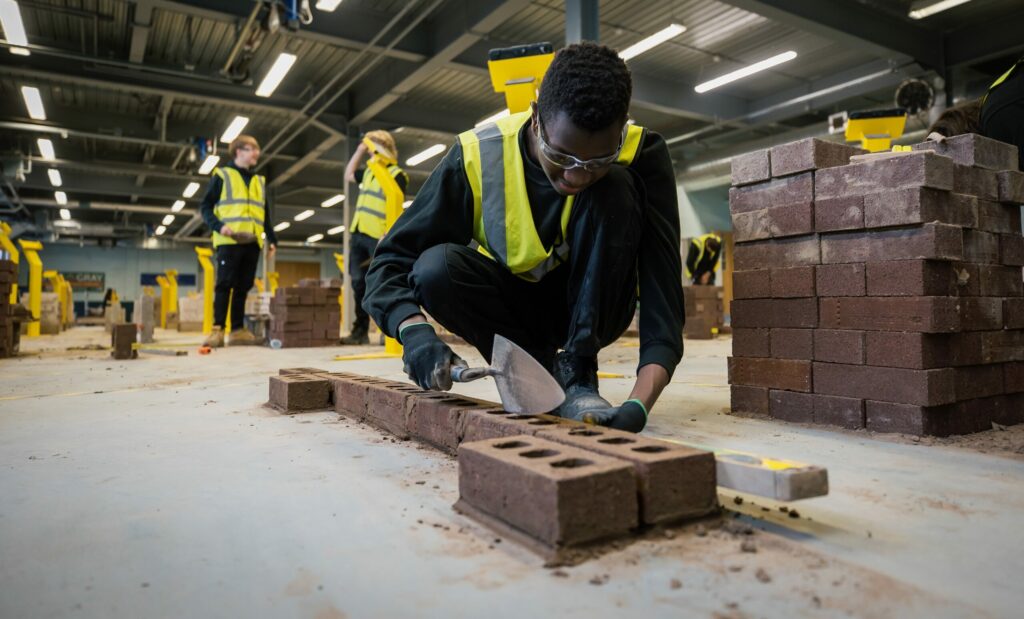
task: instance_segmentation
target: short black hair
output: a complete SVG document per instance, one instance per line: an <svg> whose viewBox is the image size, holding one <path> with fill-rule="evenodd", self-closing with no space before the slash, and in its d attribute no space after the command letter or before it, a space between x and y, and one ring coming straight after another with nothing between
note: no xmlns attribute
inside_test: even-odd
<svg viewBox="0 0 1024 619"><path fill-rule="evenodd" d="M590 42L583 42L570 45L558 51L543 78L537 102L543 122L550 123L560 111L566 113L575 126L588 131L599 131L625 119L628 113L632 90L631 74L625 63L614 49Z"/></svg>

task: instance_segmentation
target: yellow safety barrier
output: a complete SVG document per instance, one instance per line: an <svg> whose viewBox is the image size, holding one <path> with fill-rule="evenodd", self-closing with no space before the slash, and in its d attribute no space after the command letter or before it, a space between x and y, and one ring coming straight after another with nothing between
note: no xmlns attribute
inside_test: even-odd
<svg viewBox="0 0 1024 619"><path fill-rule="evenodd" d="M167 317L169 302L169 295L170 285L166 276L162 275L158 275L156 280L161 290L160 309L160 327L166 329L167 325Z"/></svg>
<svg viewBox="0 0 1024 619"><path fill-rule="evenodd" d="M63 318L65 324L69 326L74 323L74 312L73 289L72 285L65 279L63 275L59 275L62 289L66 301Z"/></svg>
<svg viewBox="0 0 1024 619"><path fill-rule="evenodd" d="M268 272L271 290L270 289L271 294L275 294L279 286L279 273L275 271Z"/></svg>
<svg viewBox="0 0 1024 619"><path fill-rule="evenodd" d="M165 273L168 283L168 289L169 295L167 312L170 314L176 314L178 311L178 284L177 277L179 272L175 269L166 269Z"/></svg>
<svg viewBox="0 0 1024 619"><path fill-rule="evenodd" d="M27 327L27 336L37 338L40 334L41 302L43 271L43 264L38 254L43 248L41 242L18 240L29 264L29 310L32 318Z"/></svg>
<svg viewBox="0 0 1024 619"><path fill-rule="evenodd" d="M211 260L213 253L212 248L202 247L195 248L203 273L203 334L208 335L212 332L213 324L214 271L214 267Z"/></svg>
<svg viewBox="0 0 1024 619"><path fill-rule="evenodd" d="M345 273L345 259L343 254L335 252L333 255L340 273L342 281L344 281ZM344 317L344 286L343 285L339 293L338 300L340 310Z"/></svg>
<svg viewBox="0 0 1024 619"><path fill-rule="evenodd" d="M10 226L4 222L0 222L0 245L6 252L10 254L11 260L17 265L20 261L20 252L10 238ZM10 298L10 303L13 305L18 303L17 288L17 281L12 286Z"/></svg>

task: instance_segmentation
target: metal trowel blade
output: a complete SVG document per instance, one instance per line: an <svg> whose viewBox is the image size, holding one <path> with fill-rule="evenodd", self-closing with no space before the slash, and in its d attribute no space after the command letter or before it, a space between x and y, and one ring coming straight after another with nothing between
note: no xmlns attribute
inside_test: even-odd
<svg viewBox="0 0 1024 619"><path fill-rule="evenodd" d="M525 350L503 336L496 334L494 339L491 368L502 403L506 411L516 414L529 415L537 415L550 412L559 406L565 399L565 394L562 388L547 370Z"/></svg>

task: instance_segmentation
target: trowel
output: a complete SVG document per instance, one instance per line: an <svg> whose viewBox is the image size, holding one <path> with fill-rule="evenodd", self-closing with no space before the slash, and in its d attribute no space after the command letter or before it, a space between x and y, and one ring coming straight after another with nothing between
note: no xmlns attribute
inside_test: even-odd
<svg viewBox="0 0 1024 619"><path fill-rule="evenodd" d="M489 376L494 378L504 410L514 414L537 415L550 412L560 405L565 399L565 394L562 388L547 370L525 350L501 335L495 333L492 354L492 364L488 367L471 367L454 366L451 371L453 382L468 382Z"/></svg>

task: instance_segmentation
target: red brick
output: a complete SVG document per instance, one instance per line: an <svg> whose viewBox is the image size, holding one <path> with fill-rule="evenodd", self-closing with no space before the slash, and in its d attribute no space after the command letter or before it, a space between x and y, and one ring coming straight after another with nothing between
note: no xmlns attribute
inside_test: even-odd
<svg viewBox="0 0 1024 619"><path fill-rule="evenodd" d="M866 268L864 264L854 263L822 265L816 266L816 291L818 296L863 296L866 292L866 282L865 278Z"/></svg>
<svg viewBox="0 0 1024 619"><path fill-rule="evenodd" d="M1003 299L992 297L966 297L959 299L960 304L959 311L960 315L961 331L980 331L998 329L1004 324L1003 315Z"/></svg>
<svg viewBox="0 0 1024 619"><path fill-rule="evenodd" d="M1012 330L984 331L960 334L957 336L975 336L980 341L981 355L979 363L998 363L1014 361L1024 361L1024 330L1016 329ZM967 361L955 365L970 365Z"/></svg>
<svg viewBox="0 0 1024 619"><path fill-rule="evenodd" d="M769 209L758 209L756 210L733 213L731 219L735 242L740 243L771 238L771 234L769 218Z"/></svg>
<svg viewBox="0 0 1024 619"><path fill-rule="evenodd" d="M871 194L864 197L864 228L875 228L908 225L936 222L960 226L969 226L974 224L977 218L975 212L967 206L973 203L968 200L960 200L954 205L949 192L923 187L908 188Z"/></svg>
<svg viewBox="0 0 1024 619"><path fill-rule="evenodd" d="M132 359L137 358L138 352L131 346L137 342L138 327L133 323L125 323L123 324L113 324L111 330L111 337L112 357L119 360Z"/></svg>
<svg viewBox="0 0 1024 619"><path fill-rule="evenodd" d="M871 331L865 333L865 359L867 364L873 366L919 369L929 369L951 365L949 355L952 337L946 334L930 334L902 332Z"/></svg>
<svg viewBox="0 0 1024 619"><path fill-rule="evenodd" d="M279 369L279 375L310 374L324 374L328 373L326 370L308 367L297 367L295 368L283 368Z"/></svg>
<svg viewBox="0 0 1024 619"><path fill-rule="evenodd" d="M823 235L821 239L821 258L823 263L850 263L913 259L957 260L964 258L963 233L960 227L932 223L910 228L876 230L861 232L846 232Z"/></svg>
<svg viewBox="0 0 1024 619"><path fill-rule="evenodd" d="M494 408L494 404L471 400L452 394L432 393L410 397L407 402L407 428L412 437L450 454L455 454L462 437L464 425L463 418L469 410L485 410Z"/></svg>
<svg viewBox="0 0 1024 619"><path fill-rule="evenodd" d="M750 270L761 269L767 266L780 267L813 265L821 263L820 243L816 234L803 237L792 237L780 239L737 244L734 249L734 266L736 270Z"/></svg>
<svg viewBox="0 0 1024 619"><path fill-rule="evenodd" d="M739 243L770 238L780 238L808 234L814 231L814 210L812 202L804 202L733 214L732 218L735 241Z"/></svg>
<svg viewBox="0 0 1024 619"><path fill-rule="evenodd" d="M1024 362L1011 362L1003 364L1004 372L1004 380L1005 390L1007 394L1024 393Z"/></svg>
<svg viewBox="0 0 1024 619"><path fill-rule="evenodd" d="M867 294L873 296L954 296L961 293L961 281L965 284L972 278L965 276L962 280L961 275L965 272L960 264L942 261L910 260L900 260L868 263L866 272Z"/></svg>
<svg viewBox="0 0 1024 619"><path fill-rule="evenodd" d="M574 545L623 535L638 525L637 484L631 465L617 459L535 437L520 436L461 444L458 451L460 501L506 523L551 547Z"/></svg>
<svg viewBox="0 0 1024 619"><path fill-rule="evenodd" d="M770 329L770 336L772 357L778 359L788 359L811 360L813 356L813 341L814 329Z"/></svg>
<svg viewBox="0 0 1024 619"><path fill-rule="evenodd" d="M764 149L732 157L731 162L731 180L734 187L769 180L771 176L769 149Z"/></svg>
<svg viewBox="0 0 1024 619"><path fill-rule="evenodd" d="M983 200L996 200L998 196L998 184L995 172L991 170L954 164L953 181L953 191L957 193L976 196Z"/></svg>
<svg viewBox="0 0 1024 619"><path fill-rule="evenodd" d="M555 425L570 425L574 427L588 427L581 422L565 419L551 415L542 415L532 416L511 414L499 408L472 410L463 415L462 442L468 442L521 435L533 435L542 430L549 429Z"/></svg>
<svg viewBox="0 0 1024 619"><path fill-rule="evenodd" d="M579 428L558 427L538 433L538 437L631 463L637 480L640 521L644 524L658 524L703 516L717 509L716 465L713 453L638 435L604 428Z"/></svg>
<svg viewBox="0 0 1024 619"><path fill-rule="evenodd" d="M980 281L980 295L996 297L1019 297L1024 295L1024 278L1020 267L992 265L980 265L979 269Z"/></svg>
<svg viewBox="0 0 1024 619"><path fill-rule="evenodd" d="M1020 207L1015 205L1009 206L991 200L978 200L978 222L977 229L989 232L1000 233L1021 234L1021 218Z"/></svg>
<svg viewBox="0 0 1024 619"><path fill-rule="evenodd" d="M977 366L959 367L954 370L956 374L955 389L956 399L961 401L1005 394L1003 364L990 364Z"/></svg>
<svg viewBox="0 0 1024 619"><path fill-rule="evenodd" d="M734 214L752 211L761 209L798 203L811 203L814 199L814 174L809 172L803 174L742 187L732 187L729 191L730 212Z"/></svg>
<svg viewBox="0 0 1024 619"><path fill-rule="evenodd" d="M765 328L752 329L746 328L734 328L732 336L733 340L732 349L734 355L741 357L771 357L770 339L770 330Z"/></svg>
<svg viewBox="0 0 1024 619"><path fill-rule="evenodd" d="M1009 298L1003 300L1004 329L1024 329L1024 299L1018 298Z"/></svg>
<svg viewBox="0 0 1024 619"><path fill-rule="evenodd" d="M819 394L840 396L928 406L947 404L956 400L954 384L954 370L950 368L926 370L916 370L897 368L886 368L858 365L821 363L815 362L814 367L814 391Z"/></svg>
<svg viewBox="0 0 1024 619"><path fill-rule="evenodd" d="M733 281L734 299L763 298L771 297L770 269L764 268L762 269L743 271L734 271L733 276Z"/></svg>
<svg viewBox="0 0 1024 619"><path fill-rule="evenodd" d="M772 389L770 392L769 401L770 416L775 419L794 422L809 423L814 422L814 398L812 394Z"/></svg>
<svg viewBox="0 0 1024 619"><path fill-rule="evenodd" d="M331 408L331 385L327 379L319 376L294 374L296 375L271 376L269 382L269 398L270 404L287 413Z"/></svg>
<svg viewBox="0 0 1024 619"><path fill-rule="evenodd" d="M942 142L927 141L913 146L913 150L930 150L945 157L949 157L958 164L968 166L976 166L993 170L1018 170L1018 156L1017 147L989 138L974 134L963 134L946 139Z"/></svg>
<svg viewBox="0 0 1024 619"><path fill-rule="evenodd" d="M814 204L815 230L820 232L864 229L864 196L855 195L830 198L816 199Z"/></svg>
<svg viewBox="0 0 1024 619"><path fill-rule="evenodd" d="M946 190L953 189L952 161L948 158L925 152L905 156L870 160L856 163L847 166L837 167L816 171L814 184L815 200L855 195L864 195L881 191L913 187L928 187Z"/></svg>
<svg viewBox="0 0 1024 619"><path fill-rule="evenodd" d="M851 156L867 152L862 149L838 143L825 141L818 138L807 138L771 148L770 157L772 177L780 177L813 170L848 165Z"/></svg>
<svg viewBox="0 0 1024 619"><path fill-rule="evenodd" d="M864 401L862 399L823 395L813 394L814 404L813 419L815 423L837 426L849 429L860 429L865 427Z"/></svg>
<svg viewBox="0 0 1024 619"><path fill-rule="evenodd" d="M931 407L883 402L866 401L866 421L868 430L883 432L898 432L917 435L945 436L968 433L991 429L991 423L997 419L1006 418L1008 402L1007 396L995 396L988 398L976 399L948 405Z"/></svg>
<svg viewBox="0 0 1024 619"><path fill-rule="evenodd" d="M810 392L812 384L811 362L807 361L794 360L729 357L729 384L782 389L794 391Z"/></svg>
<svg viewBox="0 0 1024 619"><path fill-rule="evenodd" d="M963 234L963 258L965 262L988 264L1000 264L1000 255L999 236L992 233L976 230L964 229Z"/></svg>
<svg viewBox="0 0 1024 619"><path fill-rule="evenodd" d="M1020 204L1024 204L1024 172L1009 170L996 172L998 188L998 200L1003 203L1011 205Z"/></svg>
<svg viewBox="0 0 1024 619"><path fill-rule="evenodd" d="M734 300L731 305L732 326L745 328L758 327L801 328L812 328L818 326L818 310L815 298L804 299L756 299Z"/></svg>
<svg viewBox="0 0 1024 619"><path fill-rule="evenodd" d="M1024 237L1019 234L1003 234L999 235L999 260L1001 264L1013 266L1024 266Z"/></svg>
<svg viewBox="0 0 1024 619"><path fill-rule="evenodd" d="M836 363L855 364L863 364L865 360L865 331L818 329L814 331L813 354L813 359L817 361Z"/></svg>
<svg viewBox="0 0 1024 619"><path fill-rule="evenodd" d="M413 395L422 395L428 393L413 386L398 386L392 383L383 385L370 383L368 386L366 422L390 433L399 438L404 440L409 438L406 413L406 400Z"/></svg>
<svg viewBox="0 0 1024 619"><path fill-rule="evenodd" d="M769 389L762 387L757 387L742 385L730 385L731 403L731 410L735 413L741 413L764 416L769 415Z"/></svg>
<svg viewBox="0 0 1024 619"><path fill-rule="evenodd" d="M959 299L951 297L831 297L819 299L820 309L820 326L824 328L923 332L928 333L951 332L960 329Z"/></svg>
<svg viewBox="0 0 1024 619"><path fill-rule="evenodd" d="M811 266L778 269L776 268L771 269L770 281L771 285L771 297L778 298L788 298L811 297L815 296L815 267Z"/></svg>
<svg viewBox="0 0 1024 619"><path fill-rule="evenodd" d="M361 421L366 417L369 387L370 383L379 382L367 377L359 377L352 379L332 379L331 382L334 407L336 412Z"/></svg>

